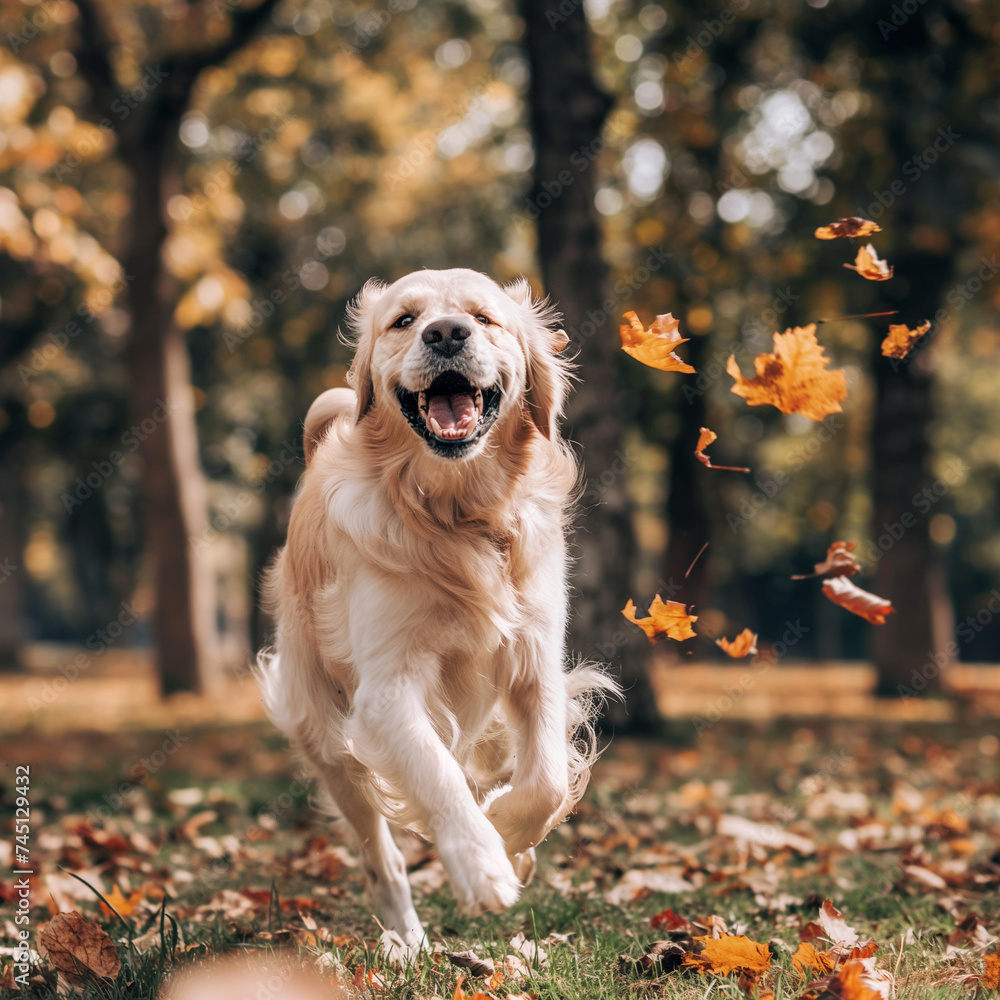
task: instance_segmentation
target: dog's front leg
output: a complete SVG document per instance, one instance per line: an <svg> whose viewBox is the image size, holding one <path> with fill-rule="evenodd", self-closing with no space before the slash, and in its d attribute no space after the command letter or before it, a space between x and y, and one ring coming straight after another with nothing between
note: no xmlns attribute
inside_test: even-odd
<svg viewBox="0 0 1000 1000"><path fill-rule="evenodd" d="M387 682L373 670L362 680L355 694L350 730L354 754L363 763L392 784L413 807L423 825L432 833L459 905L466 913L499 912L516 902L521 888L505 850L501 836L480 810L468 786L463 772L434 729L426 705L426 673L402 668Z"/></svg>
<svg viewBox="0 0 1000 1000"><path fill-rule="evenodd" d="M504 839L507 852L512 856L524 854L540 842L564 816L570 805L567 730L567 693L565 676L561 669L561 636L538 634L522 645L524 659L518 667L507 700L507 706L516 729L515 763L510 788L501 790L487 805L486 814Z"/></svg>

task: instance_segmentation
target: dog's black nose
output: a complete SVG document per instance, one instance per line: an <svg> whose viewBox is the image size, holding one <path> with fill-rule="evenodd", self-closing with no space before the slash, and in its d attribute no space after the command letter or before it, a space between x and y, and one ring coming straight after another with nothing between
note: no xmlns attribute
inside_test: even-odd
<svg viewBox="0 0 1000 1000"><path fill-rule="evenodd" d="M451 357L458 353L464 346L466 340L472 333L471 327L456 318L444 318L428 325L422 333L422 340L430 349L447 357Z"/></svg>

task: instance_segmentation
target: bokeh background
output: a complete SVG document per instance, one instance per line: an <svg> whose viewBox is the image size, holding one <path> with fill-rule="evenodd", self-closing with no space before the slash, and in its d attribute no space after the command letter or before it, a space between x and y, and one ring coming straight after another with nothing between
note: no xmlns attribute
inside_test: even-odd
<svg viewBox="0 0 1000 1000"><path fill-rule="evenodd" d="M313 397L343 382L351 355L336 335L348 302L370 276L391 280L420 267L471 266L504 281L524 274L563 309L581 381L567 420L589 474L577 529L573 648L621 669L630 690L627 724L646 728L699 678L716 692L733 672L710 640L747 626L760 633L761 658L733 701L747 705L772 684L777 661L823 712L843 695L961 693L966 711L997 707L1000 433L1000 97L1000 6L992 1L740 0L706 5L612 0L507 3L496 0L115 1L3 2L0 36L0 659L10 678L45 677L52 693L114 669L164 693L223 690L269 633L256 605L261 570L281 542L301 463L301 421ZM932 319L931 335L905 364L879 356L888 318L822 323L819 340L850 381L844 412L819 424L732 396L724 362L734 351L744 371L785 327L892 309L909 325ZM897 613L878 629L825 601L816 581L796 582L837 538L857 541L867 588L893 601ZM678 316L695 377L646 370L619 351L617 326L624 311ZM695 605L705 639L655 648L619 615L629 597L643 609L655 593ZM856 247L812 238L816 226L858 214L883 226L873 242L896 269L891 282L867 283L842 267ZM752 467L752 475L706 470L692 456L699 426L717 430L716 461ZM794 682L774 690L779 710ZM67 694L65 711L86 711Z"/></svg>

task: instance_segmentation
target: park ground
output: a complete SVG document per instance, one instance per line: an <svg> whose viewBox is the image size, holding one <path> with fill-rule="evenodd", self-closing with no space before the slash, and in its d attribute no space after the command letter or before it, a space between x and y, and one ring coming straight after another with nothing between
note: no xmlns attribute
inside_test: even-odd
<svg viewBox="0 0 1000 1000"><path fill-rule="evenodd" d="M365 996L374 1000L467 996L562 998L857 997L792 959L804 939L819 951L837 953L837 940L873 941L874 997L937 1000L991 995L1000 926L1000 741L995 718L952 719L953 709L916 717L739 719L733 710L713 724L674 718L658 741L612 737L581 807L540 847L538 875L512 911L471 920L456 912L440 863L425 843L403 837L416 899L433 951L402 972L385 965L358 867L346 833L317 812L278 733L258 718L211 717L211 706L182 700L125 724L82 730L36 725L1 735L4 853L11 853L15 765L31 765L32 948L55 913L74 910L109 933L122 968L113 979L78 979L85 996L155 998L170 974L231 952L300 965L319 977L325 995ZM753 974L681 955L714 955L705 943L743 936L762 945ZM12 876L1 875L4 980L10 984L16 895ZM52 958L41 958L29 992L0 988L1 996L58 996ZM457 967L447 954L472 950L494 970ZM844 916L833 933L820 914L826 899Z"/></svg>

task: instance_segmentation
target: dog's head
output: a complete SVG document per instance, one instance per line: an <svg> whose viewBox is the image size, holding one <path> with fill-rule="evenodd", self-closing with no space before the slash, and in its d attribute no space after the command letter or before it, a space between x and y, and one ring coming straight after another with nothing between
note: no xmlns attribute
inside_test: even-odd
<svg viewBox="0 0 1000 1000"><path fill-rule="evenodd" d="M566 364L556 354L568 343L557 314L544 303L535 301L526 280L503 288L480 272L464 269L416 271L388 286L369 281L350 308L349 319L356 338L356 354L350 378L358 398L357 421L372 417L411 428L433 455L452 459L472 457L480 451L494 426L518 420L534 426L545 438L554 438L568 383Z"/></svg>

